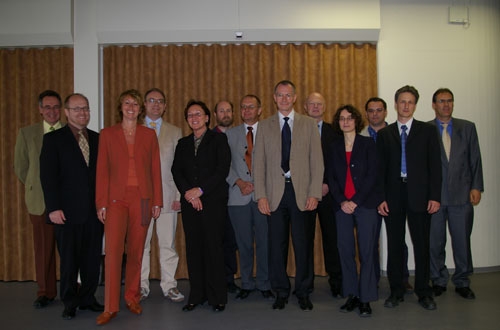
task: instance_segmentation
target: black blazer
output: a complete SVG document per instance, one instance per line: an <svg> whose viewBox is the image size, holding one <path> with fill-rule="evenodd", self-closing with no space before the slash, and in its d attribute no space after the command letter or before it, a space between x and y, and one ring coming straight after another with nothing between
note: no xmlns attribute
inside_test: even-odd
<svg viewBox="0 0 500 330"><path fill-rule="evenodd" d="M376 183L377 167L377 155L375 143L370 137L365 137L357 134L354 142L350 161L349 165L354 185L356 191L351 200L359 206L366 208L375 208L381 203L381 197ZM326 169L327 179L330 191L336 203L336 210L340 209L340 203L348 200L344 194L347 170L347 164L344 137L343 136L334 140L329 149Z"/></svg>
<svg viewBox="0 0 500 330"><path fill-rule="evenodd" d="M441 202L441 182L442 178L440 145L436 128L429 124L414 119L408 136L406 149L408 204L409 209L415 212L426 212L429 200ZM401 142L397 123L395 122L380 130L377 137L377 148L379 160L379 183L384 194L384 200L388 202L389 209L395 209L401 205L401 194L400 190L401 180Z"/></svg>
<svg viewBox="0 0 500 330"><path fill-rule="evenodd" d="M172 169L173 178L182 197L188 189L195 187L200 187L203 191L201 198L204 206L212 201L220 201L222 198L227 204L228 192L228 186L226 182L231 162L231 154L226 135L207 129L207 130L198 148L196 157L194 151L194 140L193 133L180 139L176 148ZM184 198L181 198L181 203L187 203Z"/></svg>
<svg viewBox="0 0 500 330"><path fill-rule="evenodd" d="M334 140L339 139L341 136L334 129L331 124L327 123L323 121L322 127L321 130L321 140L323 156L324 161L325 173L323 183L327 183L327 181L326 168L329 149Z"/></svg>
<svg viewBox="0 0 500 330"><path fill-rule="evenodd" d="M95 204L95 194L96 168L99 134L87 128L90 151L88 167L85 161L77 140L67 125L60 129L44 135L42 148L40 156L40 177L44 194L47 214L56 210L63 210L68 224L81 224L87 221L98 221Z"/></svg>

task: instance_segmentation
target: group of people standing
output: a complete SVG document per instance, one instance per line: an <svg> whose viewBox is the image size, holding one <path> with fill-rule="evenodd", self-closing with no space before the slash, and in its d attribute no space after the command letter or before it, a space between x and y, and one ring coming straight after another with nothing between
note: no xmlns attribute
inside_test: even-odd
<svg viewBox="0 0 500 330"><path fill-rule="evenodd" d="M44 122L21 129L16 143L15 172L26 187L26 202L34 228L38 293L34 306L41 309L51 303L56 296L54 238L61 258L60 295L65 307L62 316L65 320L75 317L77 307L102 313L96 318L99 325L109 323L119 312L122 256L126 254L124 299L129 312L142 314L140 302L149 296L150 241L155 226L159 244L162 291L165 297L175 302L185 300L174 279L178 258L175 248L177 213L182 212L190 288L184 311L188 312L207 302L217 313L225 310L228 292L237 292L236 299L245 299L256 290L266 299L274 299L272 309L284 310L292 290L287 271L290 232L295 254L295 293L300 308L306 312L314 309L310 297L314 287L314 240L316 216L321 226L325 266L332 296L347 298L339 311L350 312L357 309L362 317L372 315L370 303L378 299L378 282L380 278L379 237L382 219L386 224L388 253L387 270L391 293L383 305L389 308L397 307L410 287L406 279L405 228L407 220L415 256L415 293L421 306L429 310L437 309L434 298L445 292L449 276L445 263L446 221L450 230L456 270L452 280L460 297L474 299L468 276L473 272L470 245L474 206L479 203L483 186L481 158L476 130L473 122L452 118L454 97L449 88L438 89L431 98L436 119L426 124L412 118L420 95L413 86L404 86L395 93L396 122L388 126L386 101L376 97L369 99L365 106L369 126L364 129L364 115L352 105L343 105L335 111L332 126L323 120L326 109L325 97L315 91L306 98L303 115L294 109L297 96L294 82L283 80L276 84L273 95L277 113L261 121L262 106L258 96L249 94L242 97L239 105L242 124L232 128L233 104L227 101L218 102L214 110L218 126L209 130L211 113L204 101L190 100L184 110L184 117L193 133L182 138L181 129L165 121L166 95L155 87L142 96L137 90L127 90L120 95L117 109L120 122L97 133L87 128L90 117L89 102L83 94L74 93L63 102L68 125L60 127L61 98L55 91L44 91L39 98L39 109ZM105 238L105 303L101 306L94 297L98 283L103 231ZM236 247L240 258L241 289L234 284ZM359 271L355 258L357 250L359 258Z"/></svg>

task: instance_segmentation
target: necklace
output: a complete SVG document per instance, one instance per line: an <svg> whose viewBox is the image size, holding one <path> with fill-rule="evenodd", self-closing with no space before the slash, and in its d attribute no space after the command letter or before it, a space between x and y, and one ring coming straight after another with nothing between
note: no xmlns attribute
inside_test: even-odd
<svg viewBox="0 0 500 330"><path fill-rule="evenodd" d="M123 128L123 129L125 133L125 134L130 136L133 135L136 129L135 127L131 128L132 129L128 129L124 127Z"/></svg>

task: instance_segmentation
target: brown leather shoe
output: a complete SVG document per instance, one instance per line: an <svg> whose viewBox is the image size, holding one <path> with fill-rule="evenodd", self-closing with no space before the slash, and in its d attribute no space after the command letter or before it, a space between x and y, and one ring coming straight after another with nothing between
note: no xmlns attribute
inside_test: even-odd
<svg viewBox="0 0 500 330"><path fill-rule="evenodd" d="M117 312L103 312L97 317L96 322L97 325L102 325L106 324L117 315Z"/></svg>
<svg viewBox="0 0 500 330"><path fill-rule="evenodd" d="M132 313L138 315L142 314L142 308L139 303L132 302L127 304L127 309Z"/></svg>

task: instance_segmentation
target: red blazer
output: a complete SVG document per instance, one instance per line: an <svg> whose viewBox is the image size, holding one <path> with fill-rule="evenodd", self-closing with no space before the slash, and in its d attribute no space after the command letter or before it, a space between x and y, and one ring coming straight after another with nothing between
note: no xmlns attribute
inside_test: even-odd
<svg viewBox="0 0 500 330"><path fill-rule="evenodd" d="M115 200L122 200L125 196L128 171L128 149L121 123L111 127L103 129L100 133L99 149L97 162L96 199L96 205L97 209L106 207ZM135 143L135 157L138 182L141 198L149 201L149 218L151 218L151 206L163 206L160 159L158 141L154 130L148 128L137 124L136 130Z"/></svg>

